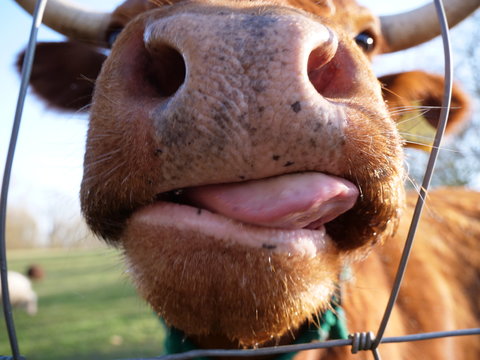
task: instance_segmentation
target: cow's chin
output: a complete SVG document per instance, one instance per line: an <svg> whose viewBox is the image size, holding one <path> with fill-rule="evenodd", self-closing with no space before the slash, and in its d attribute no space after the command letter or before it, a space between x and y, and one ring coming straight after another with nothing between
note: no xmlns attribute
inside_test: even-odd
<svg viewBox="0 0 480 360"><path fill-rule="evenodd" d="M159 203L137 211L129 220L122 239L129 270L140 293L166 322L192 336L217 335L235 342L242 346L255 346L293 331L328 306L340 267L337 250L323 228L316 230L281 230L243 224L206 211L183 205L167 203Z"/></svg>

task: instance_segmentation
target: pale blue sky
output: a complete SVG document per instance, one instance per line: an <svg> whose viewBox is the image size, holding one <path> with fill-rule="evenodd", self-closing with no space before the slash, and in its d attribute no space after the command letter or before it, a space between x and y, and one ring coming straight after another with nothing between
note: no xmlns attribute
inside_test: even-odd
<svg viewBox="0 0 480 360"><path fill-rule="evenodd" d="M86 117L78 114L59 114L47 108L31 95L27 97L15 161L11 185L10 202L15 204L22 203L28 206L38 217L41 223L48 227L48 218L53 215L71 217L78 215L78 191L82 172L81 168L86 128ZM9 139L19 85L19 78L13 67L16 55L26 44L30 27L30 17L12 1L4 0L0 6L0 31L2 35L2 48L0 56L0 165L3 173L4 160ZM417 68L430 68L439 72L443 68L440 60L443 54L430 51L430 57L422 56L422 61L412 53L408 56L398 55L376 61L375 67L382 73ZM398 1L362 0L363 4L375 9L377 14L385 14L410 9L427 1L410 0ZM121 2L111 0L95 1L77 0L93 7L108 10ZM43 26L39 34L39 41L60 41L62 37Z"/></svg>

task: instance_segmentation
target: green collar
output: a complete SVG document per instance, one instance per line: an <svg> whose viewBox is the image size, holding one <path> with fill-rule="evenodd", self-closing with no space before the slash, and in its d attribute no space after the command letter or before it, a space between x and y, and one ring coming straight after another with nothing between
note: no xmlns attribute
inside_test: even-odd
<svg viewBox="0 0 480 360"><path fill-rule="evenodd" d="M348 332L344 312L342 308L334 298L331 303L331 308L323 313L319 319L320 327L318 328L315 324L310 324L308 328L297 338L294 344L308 343L314 341L322 341L336 339L348 339ZM162 322L166 328L166 337L164 343L165 354L171 354L180 353L199 349L187 338L183 332L175 328L166 327L162 320ZM286 353L278 356L275 360L291 360L297 353ZM212 360L209 358L197 358L197 360Z"/></svg>

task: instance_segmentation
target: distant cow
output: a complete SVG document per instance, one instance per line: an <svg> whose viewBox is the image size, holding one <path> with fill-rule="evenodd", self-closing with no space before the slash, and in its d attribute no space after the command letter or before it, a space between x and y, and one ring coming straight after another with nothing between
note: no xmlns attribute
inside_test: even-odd
<svg viewBox="0 0 480 360"><path fill-rule="evenodd" d="M341 299L350 332L376 330L383 313L411 215L412 197L404 194L403 144L395 125L405 120L399 113L406 108L431 110L418 118L428 126L436 125L442 96L443 78L420 71L375 78L369 60L375 55L415 46L440 34L431 5L409 13L379 18L352 0L128 0L111 13L90 12L66 2L48 1L45 24L80 42L39 44L32 79L33 90L55 107L75 110L88 106L90 118L81 195L82 210L91 229L108 242L123 249L128 267L139 292L174 331L180 331L180 342L188 341L200 348L231 348L286 344L316 332L307 326L317 323L327 309ZM387 335L479 326L480 194L458 188L433 192L410 263L409 273L389 325ZM480 359L480 340L476 337L381 346L382 355L389 359ZM478 0L447 1L450 24L455 24L479 7ZM449 130L466 119L469 100L455 87ZM295 359L343 359L351 357L347 348L300 353ZM91 45L112 47L108 57ZM31 11L34 2L17 1Z"/></svg>
<svg viewBox="0 0 480 360"><path fill-rule="evenodd" d="M8 281L9 289L10 301L13 307L17 307L22 309L26 311L29 315L35 315L37 312L37 295L33 289L30 281L28 277L20 273L12 271L8 271ZM0 287L0 298L1 296L1 289Z"/></svg>

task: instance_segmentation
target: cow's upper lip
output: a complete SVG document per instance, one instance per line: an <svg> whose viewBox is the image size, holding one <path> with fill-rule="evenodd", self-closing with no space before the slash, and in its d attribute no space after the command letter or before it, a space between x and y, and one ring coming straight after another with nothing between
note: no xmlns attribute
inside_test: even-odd
<svg viewBox="0 0 480 360"><path fill-rule="evenodd" d="M128 222L127 226L135 225L137 235L142 236L142 232L151 237L152 231L157 231L160 242L162 232L174 230L188 236L199 234L207 239L272 250L276 252L301 254L313 256L331 240L325 230L324 224L336 218L354 206L358 195L358 190L352 183L337 177L314 172L285 175L243 183L202 186L160 194L155 202L134 212Z"/></svg>

